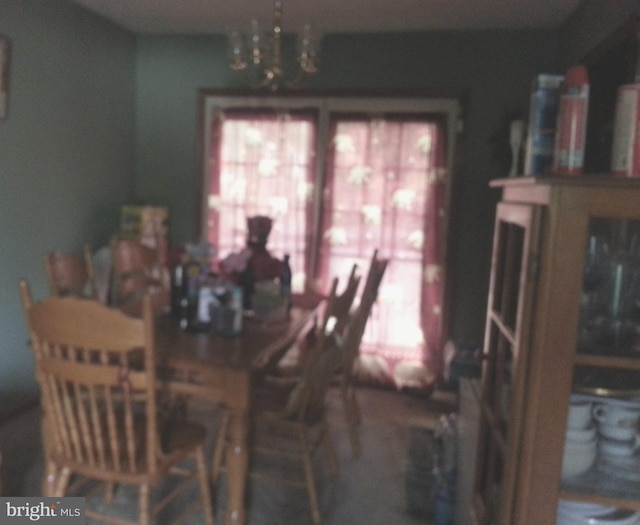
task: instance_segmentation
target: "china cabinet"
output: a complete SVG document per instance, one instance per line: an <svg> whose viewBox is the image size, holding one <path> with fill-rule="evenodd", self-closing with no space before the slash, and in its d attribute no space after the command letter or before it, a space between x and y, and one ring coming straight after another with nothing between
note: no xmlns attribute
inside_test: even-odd
<svg viewBox="0 0 640 525"><path fill-rule="evenodd" d="M475 479L469 513L470 523L481 525L555 525L559 503L604 505L621 509L640 510L640 460L637 453L625 460L625 469L612 469L599 452L578 474L570 473L573 457L565 447L567 440L567 418L572 401L590 404L613 401L640 407L640 181L593 175L579 177L519 178L492 181L491 186L502 191L502 199L497 206L485 335L482 386ZM597 446L603 438L594 431Z"/></svg>

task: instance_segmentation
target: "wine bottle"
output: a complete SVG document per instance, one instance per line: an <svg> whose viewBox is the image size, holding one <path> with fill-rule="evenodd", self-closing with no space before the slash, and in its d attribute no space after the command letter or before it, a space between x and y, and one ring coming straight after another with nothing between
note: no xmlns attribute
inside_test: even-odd
<svg viewBox="0 0 640 525"><path fill-rule="evenodd" d="M284 256L281 276L280 277L280 291L281 295L286 302L289 308L291 304L292 288L292 272L290 264L290 254L285 254Z"/></svg>

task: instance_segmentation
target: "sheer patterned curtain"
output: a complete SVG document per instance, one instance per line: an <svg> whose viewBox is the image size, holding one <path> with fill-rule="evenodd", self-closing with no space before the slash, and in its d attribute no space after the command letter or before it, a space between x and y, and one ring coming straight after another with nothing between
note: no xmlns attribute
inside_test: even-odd
<svg viewBox="0 0 640 525"><path fill-rule="evenodd" d="M315 118L312 113L301 114L251 111L220 112L214 125L211 176L209 187L207 231L208 241L214 245L220 258L245 248L247 231L246 218L255 215L266 215L275 220L267 248L273 256L280 258L286 253L290 254L293 274L293 287L295 291L303 290L308 264L306 257L312 223L314 179Z"/></svg>
<svg viewBox="0 0 640 525"><path fill-rule="evenodd" d="M267 248L276 258L291 253L294 291L302 291L306 283L315 280L323 289L335 275L344 283L354 262L365 272L374 249L390 260L362 345L363 364L377 373L367 375L379 383L401 386L400 369L423 368L439 376L442 371L442 330L441 307L443 291L442 240L446 180L445 127L436 117L404 116L369 119L334 114L330 117L329 136L321 138L323 163L326 167L323 188L315 188L317 115L313 112L289 113L262 112L253 109L220 112L213 125L207 223L208 240L214 245L220 258L244 248L246 240L246 217L259 214L268 215L275 220ZM314 209L320 209L319 231L314 231ZM309 261L311 253L319 253L319 261Z"/></svg>
<svg viewBox="0 0 640 525"><path fill-rule="evenodd" d="M358 261L361 268L366 269L374 249L379 249L381 256L389 258L390 262L380 288L378 301L369 322L361 350L361 361L368 381L402 386L404 370L426 368L437 375L442 372L442 327L441 310L443 275L442 258L445 185L444 126L433 119L403 117L379 119L334 117L332 121L331 151L323 205L321 273L325 279L332 275L346 276L354 260Z"/></svg>

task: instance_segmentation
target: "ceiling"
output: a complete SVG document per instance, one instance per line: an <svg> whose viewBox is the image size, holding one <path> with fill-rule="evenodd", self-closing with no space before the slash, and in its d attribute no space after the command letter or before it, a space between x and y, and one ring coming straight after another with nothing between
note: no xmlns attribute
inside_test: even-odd
<svg viewBox="0 0 640 525"><path fill-rule="evenodd" d="M283 0L283 28L285 32L296 32L306 22L310 22L319 33L443 30L554 28L561 24L576 8L581 0ZM247 29L251 19L255 18L266 27L271 25L275 4L269 0L71 0L138 34L192 34L227 33L233 29Z"/></svg>

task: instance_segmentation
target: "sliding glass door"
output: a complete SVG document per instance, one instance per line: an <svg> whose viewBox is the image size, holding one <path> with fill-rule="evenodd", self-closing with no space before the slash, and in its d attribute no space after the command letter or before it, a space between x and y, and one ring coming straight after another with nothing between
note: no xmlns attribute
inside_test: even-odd
<svg viewBox="0 0 640 525"><path fill-rule="evenodd" d="M436 348L441 344L442 244L441 234L444 222L444 193L446 172L443 166L443 128L434 117L408 115L371 118L336 115L331 115L329 158L323 202L321 269L325 281L333 275L346 276L354 260L365 270L373 250L378 249L381 256L391 259L361 347L361 366L369 380L386 383L403 381L401 368L419 367L425 360L429 346ZM433 361L430 368L434 370L438 365Z"/></svg>
<svg viewBox="0 0 640 525"><path fill-rule="evenodd" d="M206 215L206 237L216 248L220 259L246 245L246 216L261 214L275 219L268 248L275 257L291 254L295 292L310 285L324 290L335 275L344 283L354 261L365 272L374 249L390 261L364 338L362 364L369 381L402 387L401 369L426 367L436 375L442 372L442 304L444 277L443 259L447 178L447 130L452 114L415 112L380 113L373 117L363 112L330 111L326 102L310 102L316 109L286 109L281 99L275 107L254 107L255 99L245 107L218 108L209 123L206 153L207 176Z"/></svg>

